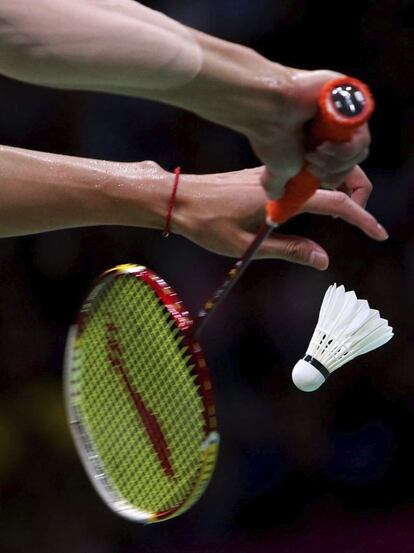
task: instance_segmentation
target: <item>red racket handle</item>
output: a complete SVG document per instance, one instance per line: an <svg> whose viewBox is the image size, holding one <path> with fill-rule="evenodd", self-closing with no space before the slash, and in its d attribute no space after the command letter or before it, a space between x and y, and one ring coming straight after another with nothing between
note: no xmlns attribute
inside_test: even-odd
<svg viewBox="0 0 414 553"><path fill-rule="evenodd" d="M325 141L344 142L350 140L354 131L368 121L374 109L374 101L368 86L356 79L345 76L328 82L321 90L318 103L319 108L316 116L311 125L308 136L308 145L312 148ZM268 224L276 226L286 221L299 212L304 203L308 200L319 187L320 183L319 179L308 172L305 164L301 171L287 183L284 195L280 200L269 201L266 207Z"/></svg>

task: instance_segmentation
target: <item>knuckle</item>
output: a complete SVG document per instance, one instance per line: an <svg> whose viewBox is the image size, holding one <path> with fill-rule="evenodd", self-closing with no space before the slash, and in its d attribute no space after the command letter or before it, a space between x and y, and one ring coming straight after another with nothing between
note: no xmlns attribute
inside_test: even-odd
<svg viewBox="0 0 414 553"><path fill-rule="evenodd" d="M373 185L368 179L364 184L363 188L369 193L371 193L373 190Z"/></svg>
<svg viewBox="0 0 414 553"><path fill-rule="evenodd" d="M290 259L298 261L305 261L308 257L308 253L304 245L299 242L294 240L289 240L286 244L285 248L286 256Z"/></svg>
<svg viewBox="0 0 414 553"><path fill-rule="evenodd" d="M331 197L334 202L337 206L347 206L350 200L348 196L348 195L341 191L336 190L332 192Z"/></svg>

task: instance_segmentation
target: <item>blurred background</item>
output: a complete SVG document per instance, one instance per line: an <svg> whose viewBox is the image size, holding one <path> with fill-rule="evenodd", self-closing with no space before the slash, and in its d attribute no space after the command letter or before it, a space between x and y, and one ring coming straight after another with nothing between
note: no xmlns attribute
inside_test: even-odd
<svg viewBox="0 0 414 553"><path fill-rule="evenodd" d="M330 269L324 273L278 261L259 261L251 267L205 333L203 342L215 383L222 443L218 465L208 492L192 510L176 520L144 528L116 517L102 504L83 473L66 427L61 388L63 354L66 332L95 276L121 261L142 263L159 273L176 289L193 314L222 278L233 261L209 253L176 236L164 241L160 232L120 227L69 230L0 241L0 552L5 553L144 553L161 552L313 553L406 552L414 551L414 450L412 446L414 417L414 290L414 4L411 0L349 0L346 4L316 0L157 0L146 4L203 31L250 46L279 63L308 69L329 68L353 75L370 84L378 105L372 122L373 150L364 168L376 186L368 207L391 233L390 241L379 245L340 221L301 215L282 231L307 235L320 242L331 255ZM139 100L94 94L55 91L0 78L0 144L71 155L123 161L154 160L171 172L178 163L188 173L208 173L252 167L258 164L244 138L175 109ZM307 347L325 289L335 281L365 297L394 325L396 336L387 346L351 363L334 375L317 393L305 394L295 389L290 379L291 368Z"/></svg>

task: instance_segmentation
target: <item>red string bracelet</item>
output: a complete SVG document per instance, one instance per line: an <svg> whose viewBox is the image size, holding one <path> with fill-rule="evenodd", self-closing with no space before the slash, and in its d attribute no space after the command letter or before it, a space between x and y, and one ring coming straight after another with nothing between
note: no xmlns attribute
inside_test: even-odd
<svg viewBox="0 0 414 553"><path fill-rule="evenodd" d="M175 202L175 199L179 182L180 173L182 168L178 167L174 170L175 176L174 184L170 198L163 234L163 238L168 238L170 234L171 230L171 222L172 214Z"/></svg>

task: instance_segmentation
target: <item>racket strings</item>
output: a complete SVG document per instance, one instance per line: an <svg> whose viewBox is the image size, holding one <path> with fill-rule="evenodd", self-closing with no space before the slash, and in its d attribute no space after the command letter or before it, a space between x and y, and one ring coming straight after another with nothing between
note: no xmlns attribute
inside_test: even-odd
<svg viewBox="0 0 414 553"><path fill-rule="evenodd" d="M133 277L116 278L109 288L105 289L89 315L77 344L81 367L86 369L80 373L78 404L106 475L123 498L147 512L156 512L170 509L182 502L190 491L197 476L201 446L205 435L203 429L203 405L194 385L189 354L179 332L175 329L172 317L149 286ZM143 404L141 411L136 407L140 400Z"/></svg>

